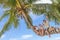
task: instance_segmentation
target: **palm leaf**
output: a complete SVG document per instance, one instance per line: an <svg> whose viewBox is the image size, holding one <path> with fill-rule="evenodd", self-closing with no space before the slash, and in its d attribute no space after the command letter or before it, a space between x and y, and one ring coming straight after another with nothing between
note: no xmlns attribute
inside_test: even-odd
<svg viewBox="0 0 60 40"><path fill-rule="evenodd" d="M14 13L13 18L13 23L15 28L17 28L19 24L19 20L20 21L17 17L16 15L16 11L12 12Z"/></svg>
<svg viewBox="0 0 60 40"><path fill-rule="evenodd" d="M19 20L17 19L15 19L13 23L14 23L14 27L17 28L19 24Z"/></svg>
<svg viewBox="0 0 60 40"><path fill-rule="evenodd" d="M2 29L0 33L0 38L1 36L1 35L5 33L6 31L10 29L10 27L11 23L10 18L6 23Z"/></svg>
<svg viewBox="0 0 60 40"><path fill-rule="evenodd" d="M5 13L1 16L0 21L5 17L9 15L9 11L5 11Z"/></svg>
<svg viewBox="0 0 60 40"><path fill-rule="evenodd" d="M19 24L19 19L17 17L16 13L17 13L15 9L11 8L11 14L10 14L12 22L13 23L15 28L17 28Z"/></svg>
<svg viewBox="0 0 60 40"><path fill-rule="evenodd" d="M15 10L11 8L9 11L9 19L8 20L3 27L0 33L0 36L10 29L12 24L14 23L14 27L17 28L18 27L18 23L19 23L17 18L15 14ZM7 12L8 12L8 11L7 10Z"/></svg>
<svg viewBox="0 0 60 40"><path fill-rule="evenodd" d="M16 0L0 0L0 4L3 4L4 9L5 8L10 7L15 7L16 5Z"/></svg>
<svg viewBox="0 0 60 40"><path fill-rule="evenodd" d="M27 0L29 4L33 3L34 2L38 0Z"/></svg>

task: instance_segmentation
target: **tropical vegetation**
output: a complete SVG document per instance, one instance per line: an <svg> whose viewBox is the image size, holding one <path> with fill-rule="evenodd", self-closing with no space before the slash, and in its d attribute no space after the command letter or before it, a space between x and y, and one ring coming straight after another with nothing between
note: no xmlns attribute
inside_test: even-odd
<svg viewBox="0 0 60 40"><path fill-rule="evenodd" d="M56 23L60 23L60 0L51 0L52 2L52 4L47 4L49 3L45 4L41 3L43 4L33 4L38 0L0 0L0 4L4 6L2 7L9 9L5 11L3 15L2 17L1 15L0 22L5 16L9 16L9 19L8 20L3 27L0 33L0 36L6 32L6 31L10 29L11 26L9 25L14 24L14 27L17 28L20 20L18 19L20 18L24 18L24 19L26 23L28 28L32 28L33 27L32 20L33 19L29 16L30 10L31 12L32 10L33 14L39 15L43 14L48 17L48 20L51 21L52 20L56 22Z"/></svg>

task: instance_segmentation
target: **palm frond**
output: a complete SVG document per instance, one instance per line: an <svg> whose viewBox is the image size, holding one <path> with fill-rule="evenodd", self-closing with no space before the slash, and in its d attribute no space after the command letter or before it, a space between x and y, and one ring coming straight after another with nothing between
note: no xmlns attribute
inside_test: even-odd
<svg viewBox="0 0 60 40"><path fill-rule="evenodd" d="M6 8L9 7L15 7L16 5L16 0L0 0L0 4L3 4L4 9L6 6Z"/></svg>
<svg viewBox="0 0 60 40"><path fill-rule="evenodd" d="M33 14L37 14L38 15L46 13L48 10L47 11L48 7L52 4L36 4L38 5L35 4L31 7Z"/></svg>
<svg viewBox="0 0 60 40"><path fill-rule="evenodd" d="M8 11L4 11L6 12L1 16L0 21L5 17L9 15L9 9Z"/></svg>
<svg viewBox="0 0 60 40"><path fill-rule="evenodd" d="M15 13L16 12L14 8L13 10L12 8L8 11L5 12L9 12L9 19L8 20L3 27L0 33L0 36L10 29L12 24L14 23L14 27L17 28L18 27L18 23L19 23Z"/></svg>
<svg viewBox="0 0 60 40"><path fill-rule="evenodd" d="M30 4L38 0L28 0L26 1Z"/></svg>
<svg viewBox="0 0 60 40"><path fill-rule="evenodd" d="M15 28L17 28L19 24L19 19L18 19L16 14L17 14L16 10L12 8L11 9L11 15L10 13L12 23L13 23Z"/></svg>
<svg viewBox="0 0 60 40"><path fill-rule="evenodd" d="M8 30L9 30L11 26L10 27L11 23L10 17L9 19L5 24L2 29L0 33L0 38L2 35L3 34Z"/></svg>
<svg viewBox="0 0 60 40"><path fill-rule="evenodd" d="M14 14L13 17L13 21L12 21L14 25L15 28L17 28L19 24L19 21L21 20L18 19L16 15L16 11L14 11L13 14Z"/></svg>
<svg viewBox="0 0 60 40"><path fill-rule="evenodd" d="M13 23L14 23L14 27L17 28L19 24L19 20L17 19L15 19Z"/></svg>

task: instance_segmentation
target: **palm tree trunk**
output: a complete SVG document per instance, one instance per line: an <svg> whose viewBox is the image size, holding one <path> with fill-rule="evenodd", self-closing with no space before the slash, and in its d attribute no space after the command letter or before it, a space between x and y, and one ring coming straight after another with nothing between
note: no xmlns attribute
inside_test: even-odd
<svg viewBox="0 0 60 40"><path fill-rule="evenodd" d="M24 11L22 9L23 13L22 14L24 18L29 25L33 30L32 26L33 28L33 25L31 25L27 18L27 17ZM17 4L20 8L22 8L21 5L18 0L16 0Z"/></svg>
<svg viewBox="0 0 60 40"><path fill-rule="evenodd" d="M34 26L30 24L32 23L29 22L27 17L24 11L23 12L22 14L24 18L29 25L29 27L33 28L32 27Z"/></svg>

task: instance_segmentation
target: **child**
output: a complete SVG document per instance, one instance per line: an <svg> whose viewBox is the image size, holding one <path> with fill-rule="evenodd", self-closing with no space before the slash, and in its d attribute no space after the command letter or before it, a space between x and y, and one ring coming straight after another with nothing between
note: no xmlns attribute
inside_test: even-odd
<svg viewBox="0 0 60 40"><path fill-rule="evenodd" d="M33 26L33 29L36 34L40 35L39 32L39 28L38 30L37 26Z"/></svg>
<svg viewBox="0 0 60 40"><path fill-rule="evenodd" d="M39 32L41 36L44 36L44 30L43 25L40 24L39 26L40 26Z"/></svg>
<svg viewBox="0 0 60 40"><path fill-rule="evenodd" d="M45 33L49 35L50 38L50 34L48 30L47 30L50 26L48 21L47 20L43 20L43 24L45 31Z"/></svg>

